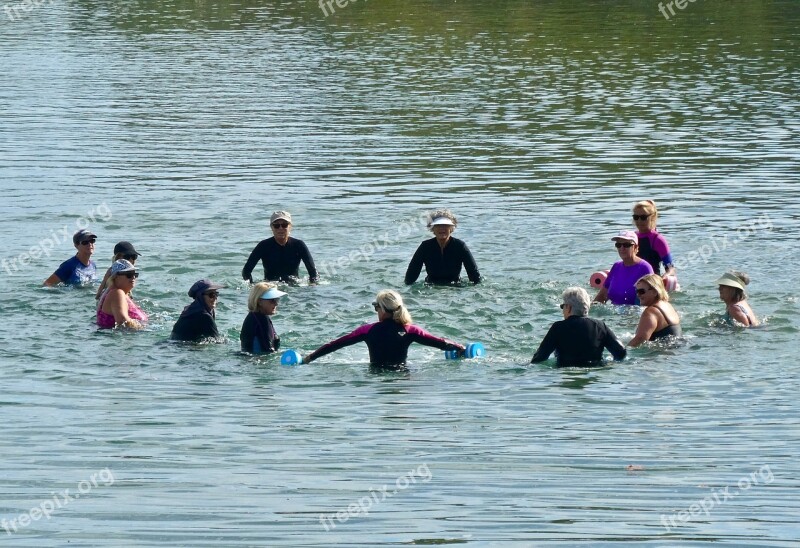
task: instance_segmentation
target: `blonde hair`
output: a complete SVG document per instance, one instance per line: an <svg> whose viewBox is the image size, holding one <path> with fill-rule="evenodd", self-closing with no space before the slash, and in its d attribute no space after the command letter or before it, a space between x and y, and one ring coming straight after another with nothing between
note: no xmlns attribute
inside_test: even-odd
<svg viewBox="0 0 800 548"><path fill-rule="evenodd" d="M632 208L632 212L635 212L637 208L645 211L650 216L648 219L648 228L652 230L656 227L657 222L658 218L658 211L655 202L652 200L641 200L643 201L636 202Z"/></svg>
<svg viewBox="0 0 800 548"><path fill-rule="evenodd" d="M261 281L253 285L248 296L248 310L251 312L258 312L258 305L260 297L267 291L278 286L276 283Z"/></svg>
<svg viewBox="0 0 800 548"><path fill-rule="evenodd" d="M641 282L645 283L655 290L658 296L658 300L668 302L669 298L668 294L664 285L663 280L659 275L653 274L650 274L643 276L636 281L637 284Z"/></svg>
<svg viewBox="0 0 800 548"><path fill-rule="evenodd" d="M457 226L457 219L455 215L448 209L440 209L429 212L427 216L427 226L432 233L433 231L433 227L431 223L436 219L444 217L452 221L453 223L452 229L454 230Z"/></svg>
<svg viewBox="0 0 800 548"><path fill-rule="evenodd" d="M377 304L386 312L392 314L392 319L397 323L403 325L408 325L412 323L412 318L405 306L401 295L395 291L391 290L383 290L377 293L376 300Z"/></svg>
<svg viewBox="0 0 800 548"><path fill-rule="evenodd" d="M101 294L104 290L109 288L109 284L111 284L116 275L112 273L105 281L101 281L101 285L98 293ZM118 260L124 257L125 253L121 252L115 254L112 260L112 264ZM135 258L131 261L131 264L135 265Z"/></svg>

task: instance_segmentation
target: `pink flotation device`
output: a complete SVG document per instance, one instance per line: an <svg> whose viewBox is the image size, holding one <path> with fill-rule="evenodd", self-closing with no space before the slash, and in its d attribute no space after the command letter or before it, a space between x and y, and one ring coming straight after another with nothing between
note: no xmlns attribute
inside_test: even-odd
<svg viewBox="0 0 800 548"><path fill-rule="evenodd" d="M664 278L664 282L665 288L668 292L672 292L680 290L680 287L676 276L672 275L669 275Z"/></svg>
<svg viewBox="0 0 800 548"><path fill-rule="evenodd" d="M598 271L592 274L589 281L591 286L595 288L599 288L603 286L603 284L607 278L607 276L610 271L608 270L601 270L603 271Z"/></svg>

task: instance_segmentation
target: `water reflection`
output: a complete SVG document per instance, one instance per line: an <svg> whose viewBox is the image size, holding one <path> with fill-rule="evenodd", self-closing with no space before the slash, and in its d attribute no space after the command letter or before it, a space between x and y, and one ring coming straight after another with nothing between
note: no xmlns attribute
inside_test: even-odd
<svg viewBox="0 0 800 548"><path fill-rule="evenodd" d="M591 384L596 383L600 379L599 374L593 371L581 370L577 370L566 368L563 371L562 381L558 385L558 386L569 389L580 390Z"/></svg>

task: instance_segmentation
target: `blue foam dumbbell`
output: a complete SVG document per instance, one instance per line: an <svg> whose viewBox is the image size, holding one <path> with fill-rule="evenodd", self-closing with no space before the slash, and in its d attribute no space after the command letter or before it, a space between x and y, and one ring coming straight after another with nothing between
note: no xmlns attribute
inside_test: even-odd
<svg viewBox="0 0 800 548"><path fill-rule="evenodd" d="M295 350L290 349L283 352L281 356L281 364L284 365L291 366L304 363L303 362L302 356Z"/></svg>
<svg viewBox="0 0 800 548"><path fill-rule="evenodd" d="M461 357L468 358L475 358L485 356L485 348L479 341L474 343L468 343L463 353L457 350L453 350L445 351L445 355L446 359L457 359Z"/></svg>

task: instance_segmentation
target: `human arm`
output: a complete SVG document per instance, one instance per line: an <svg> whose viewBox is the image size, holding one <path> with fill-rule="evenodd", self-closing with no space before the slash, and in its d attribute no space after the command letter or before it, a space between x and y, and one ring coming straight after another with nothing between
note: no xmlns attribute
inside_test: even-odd
<svg viewBox="0 0 800 548"><path fill-rule="evenodd" d="M658 325L658 317L654 310L649 306L642 314L634 337L629 341L628 346L631 347L637 347L644 342L649 340L653 333L655 332Z"/></svg>
<svg viewBox="0 0 800 548"><path fill-rule="evenodd" d="M406 332L411 336L413 341L426 346L437 348L441 350L457 350L462 353L466 348L464 345L444 338L434 336L420 327L412 325L405 326Z"/></svg>
<svg viewBox="0 0 800 548"><path fill-rule="evenodd" d="M260 242L251 252L242 270L242 278L252 283L252 272L258 261L262 259L262 246L263 242Z"/></svg>
<svg viewBox="0 0 800 548"><path fill-rule="evenodd" d="M309 283L314 284L318 282L318 273L315 264L308 248L304 242L299 241L300 245L300 255L302 260L305 267L308 272L309 278Z"/></svg>
<svg viewBox="0 0 800 548"><path fill-rule="evenodd" d="M604 303L607 302L608 298L608 288L604 286L600 288L593 301L594 302Z"/></svg>
<svg viewBox="0 0 800 548"><path fill-rule="evenodd" d="M369 330L374 324L367 324L362 326L350 333L325 344L310 354L303 357L303 363L307 364L318 358L347 346L349 346L364 341Z"/></svg>
<svg viewBox="0 0 800 548"><path fill-rule="evenodd" d="M478 284L481 280L481 276L474 258L466 244L463 244L463 256L462 260L469 279L474 284Z"/></svg>
<svg viewBox="0 0 800 548"><path fill-rule="evenodd" d="M670 250L669 245L663 235L659 233L655 237L652 244L653 246L653 250L657 253L660 258L665 270L662 278L671 275L675 276L677 273Z"/></svg>
<svg viewBox="0 0 800 548"><path fill-rule="evenodd" d="M550 328L531 359L531 363L545 362L556 349L556 336L555 323Z"/></svg>
<svg viewBox="0 0 800 548"><path fill-rule="evenodd" d="M198 336L197 339L200 340L210 338L214 339L221 338L214 318L209 314L199 314L196 320L196 324Z"/></svg>
<svg viewBox="0 0 800 548"><path fill-rule="evenodd" d="M255 322L252 313L248 313L242 325L240 333L240 340L241 350L244 352L253 353L254 348L255 330Z"/></svg>
<svg viewBox="0 0 800 548"><path fill-rule="evenodd" d="M57 285L57 284L62 282L62 281L58 276L56 273L52 273L43 283L43 286L45 286L49 287Z"/></svg>
<svg viewBox="0 0 800 548"><path fill-rule="evenodd" d="M142 324L129 316L129 309L127 297L123 291L119 289L112 289L105 299L104 305L107 304L114 318L116 327L127 327L133 329L143 329Z"/></svg>
<svg viewBox="0 0 800 548"><path fill-rule="evenodd" d="M621 342L609 328L603 323L605 327L605 332L603 340L603 345L612 355L615 360L619 361L624 359L628 352Z"/></svg>
<svg viewBox="0 0 800 548"><path fill-rule="evenodd" d="M95 296L95 300L99 300L106 286L106 283L111 274L111 269L109 268L106 272L99 286Z"/></svg>
<svg viewBox="0 0 800 548"><path fill-rule="evenodd" d="M421 272L424 260L424 248L422 243L415 252L410 262L406 272L404 281L406 285L410 285L416 282Z"/></svg>

